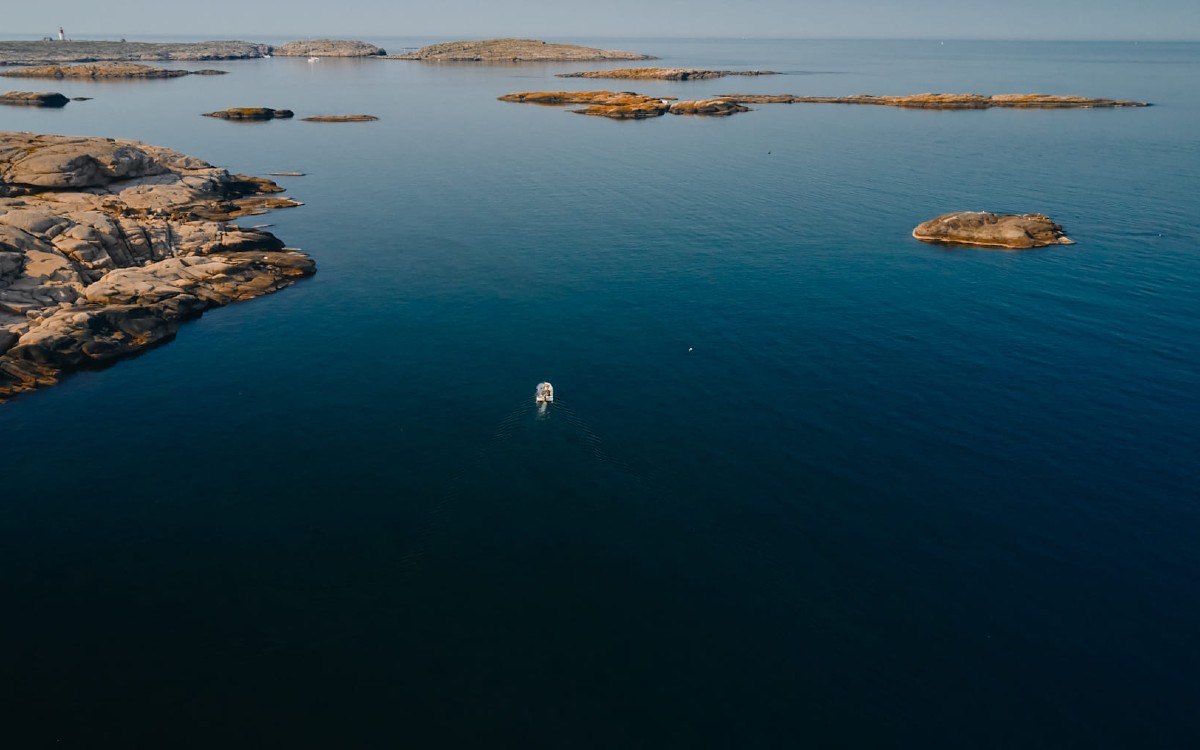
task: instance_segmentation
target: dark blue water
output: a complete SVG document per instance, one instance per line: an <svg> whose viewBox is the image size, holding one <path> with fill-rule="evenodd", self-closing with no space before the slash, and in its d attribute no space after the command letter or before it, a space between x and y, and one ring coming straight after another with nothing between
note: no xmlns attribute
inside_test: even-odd
<svg viewBox="0 0 1200 750"><path fill-rule="evenodd" d="M146 747L1184 747L1200 743L1200 492L1200 233L1194 224L1200 177L1200 44L580 40L659 54L665 65L769 67L791 76L690 82L604 82L614 87L691 98L723 93L1043 92L1151 100L1149 110L926 112L873 107L777 105L722 120L671 117L627 124L494 101L509 91L601 87L552 75L590 65L494 67L297 58L220 64L231 75L121 84L55 83L65 95L96 97L55 111L4 109L0 129L140 138L243 172L306 171L279 181L307 205L267 216L279 236L317 258L319 275L274 297L211 312L163 348L0 406L0 624L5 746ZM1050 213L1079 244L1021 253L935 248L910 239L915 224L951 209ZM257 105L381 116L372 124L229 123L196 116L217 108ZM553 381L561 401L540 417L531 397L539 380ZM426 40L375 40L392 49Z"/></svg>

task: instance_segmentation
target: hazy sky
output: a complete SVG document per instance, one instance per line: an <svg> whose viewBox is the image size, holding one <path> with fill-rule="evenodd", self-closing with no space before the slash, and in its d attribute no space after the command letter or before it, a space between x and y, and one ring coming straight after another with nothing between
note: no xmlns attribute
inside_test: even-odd
<svg viewBox="0 0 1200 750"><path fill-rule="evenodd" d="M431 0L420 4L393 0L204 0L182 3L165 0L42 0L38 2L1 1L6 6L0 14L0 39L48 36L62 26L74 38L110 38L152 34L252 40L257 36L336 36L369 40L397 36L430 36L451 39L518 35L550 39L571 37L740 36L811 38L1060 39L1137 39L1200 40L1200 0L875 0Z"/></svg>

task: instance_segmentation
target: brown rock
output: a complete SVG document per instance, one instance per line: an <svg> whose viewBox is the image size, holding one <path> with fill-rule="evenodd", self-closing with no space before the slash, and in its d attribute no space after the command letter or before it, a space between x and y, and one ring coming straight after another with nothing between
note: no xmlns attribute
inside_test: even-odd
<svg viewBox="0 0 1200 750"><path fill-rule="evenodd" d="M672 104L669 110L671 114L678 115L721 116L728 116L740 112L751 111L749 108L735 102L723 99L710 99L708 100L682 101Z"/></svg>
<svg viewBox="0 0 1200 750"><path fill-rule="evenodd" d="M1014 249L1027 249L1059 244L1075 244L1065 234L1061 226L1043 214L997 214L982 212L959 212L942 215L921 224L914 229L913 236L919 240L934 243L973 245Z"/></svg>
<svg viewBox="0 0 1200 750"><path fill-rule="evenodd" d="M285 119L294 117L293 111L285 109L275 109L260 107L253 107L249 108L235 108L202 114L204 116L229 120L248 121L262 121L274 119Z"/></svg>
<svg viewBox="0 0 1200 750"><path fill-rule="evenodd" d="M17 92L13 91L0 95L0 104L42 107L63 107L69 102L68 98L61 94L56 92L39 93L35 92Z"/></svg>

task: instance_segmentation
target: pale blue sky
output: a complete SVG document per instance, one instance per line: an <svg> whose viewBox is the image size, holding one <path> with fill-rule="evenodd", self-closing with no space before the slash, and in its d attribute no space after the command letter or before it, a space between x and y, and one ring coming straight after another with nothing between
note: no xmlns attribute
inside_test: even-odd
<svg viewBox="0 0 1200 750"><path fill-rule="evenodd" d="M810 38L1070 39L1200 40L1200 0L910 0L901 3L882 0L432 0L423 4L381 0L204 0L179 4L170 0L43 0L39 2L6 1L0 20L0 40L51 35L61 25L74 38L111 38L140 35L195 35L252 40L264 36L379 38L402 36L429 36L450 39L519 35L550 39L578 37L735 36Z"/></svg>

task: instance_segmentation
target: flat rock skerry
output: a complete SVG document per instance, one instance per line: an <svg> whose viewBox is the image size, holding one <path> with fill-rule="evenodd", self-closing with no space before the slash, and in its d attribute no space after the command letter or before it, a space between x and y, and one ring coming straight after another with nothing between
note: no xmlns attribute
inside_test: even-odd
<svg viewBox="0 0 1200 750"><path fill-rule="evenodd" d="M559 78L622 79L639 80L703 80L734 76L753 76L778 75L773 71L762 71L758 70L742 71L702 69L694 68L624 68L618 69L557 74Z"/></svg>
<svg viewBox="0 0 1200 750"><path fill-rule="evenodd" d="M491 62L586 61L613 60L652 60L653 56L618 50L607 50L571 44L553 44L533 39L501 38L472 41L456 41L425 46L414 52L387 56L387 59L434 61Z"/></svg>
<svg viewBox="0 0 1200 750"><path fill-rule="evenodd" d="M670 97L661 98L645 96L631 92L593 91L575 92L520 92L498 97L502 101L556 106L573 104L590 105L581 109L567 110L571 113L615 119L646 119L668 114L710 116L726 116L751 110L739 103L722 99L675 101Z"/></svg>
<svg viewBox="0 0 1200 750"><path fill-rule="evenodd" d="M234 108L202 114L202 116L228 120L247 121L263 121L275 119L288 119L294 117L294 111L285 109L275 109L263 107L250 107L246 108Z"/></svg>
<svg viewBox="0 0 1200 750"><path fill-rule="evenodd" d="M985 246L1012 249L1028 249L1060 244L1065 246L1075 243L1065 235L1062 227L1044 214L999 214L984 212L957 212L942 215L918 225L913 231L913 237L919 240L932 243Z"/></svg>
<svg viewBox="0 0 1200 750"><path fill-rule="evenodd" d="M909 108L953 110L1003 108L1036 109L1097 108L1146 107L1149 103L1111 99L1037 94L1014 94L992 95L964 94L926 94L891 96L859 95L840 97L750 94L726 94L719 97L744 104L795 103L840 104L865 104Z"/></svg>
<svg viewBox="0 0 1200 750"><path fill-rule="evenodd" d="M17 92L13 91L0 95L0 104L10 105L44 107L51 107L55 108L65 106L70 100L59 92Z"/></svg>
<svg viewBox="0 0 1200 750"><path fill-rule="evenodd" d="M362 114L351 114L347 115L324 115L304 117L301 121L312 122L324 122L328 123L349 122L366 122L380 120L377 116Z"/></svg>
<svg viewBox="0 0 1200 750"><path fill-rule="evenodd" d="M108 79L148 79L181 77L191 75L191 71L181 70L171 70L143 64L118 62L99 62L73 65L53 65L25 68L18 68L0 71L0 76L34 78L95 80Z"/></svg>
<svg viewBox="0 0 1200 750"><path fill-rule="evenodd" d="M175 151L124 140L0 133L0 402L17 393L53 384L64 372L110 362L171 339L181 322L198 316L207 309L272 293L315 271L314 261L263 230L242 228L227 222L235 216L262 212L265 200L276 206L299 204L271 195L282 189L264 178L240 176Z"/></svg>

